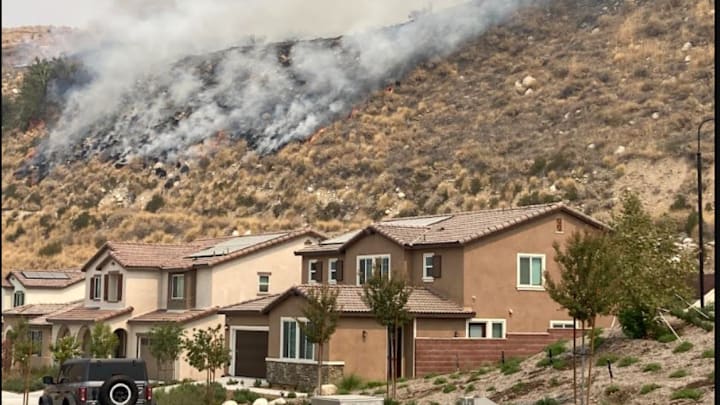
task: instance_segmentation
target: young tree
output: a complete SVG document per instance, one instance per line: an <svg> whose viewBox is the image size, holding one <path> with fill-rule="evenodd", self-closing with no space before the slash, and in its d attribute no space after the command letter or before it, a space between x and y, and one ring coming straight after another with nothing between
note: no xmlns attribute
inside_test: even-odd
<svg viewBox="0 0 720 405"><path fill-rule="evenodd" d="M617 275L617 268L610 252L610 243L607 235L602 234L574 233L568 241L564 251L557 242L553 244L555 252L555 261L560 265L560 278L556 282L546 271L545 278L545 287L552 299L568 310L569 315L588 325L592 332L596 324L596 320L599 315L607 315L613 310L616 300L613 293ZM587 386L587 404L589 400L591 383L595 333L591 333ZM583 366L580 373L584 373Z"/></svg>
<svg viewBox="0 0 720 405"><path fill-rule="evenodd" d="M90 353L93 358L111 358L119 343L118 337L111 331L110 326L104 323L96 323L91 332Z"/></svg>
<svg viewBox="0 0 720 405"><path fill-rule="evenodd" d="M613 255L618 268L616 296L618 304L617 314L624 332L632 337L643 338L652 333L658 308L666 308L670 309L678 304L677 295L687 299L691 291L684 281L691 275L693 266L690 252L685 252L677 245L672 231L666 223L654 223L649 214L643 209L641 201L635 194L625 193L622 198L622 207L619 213L612 218L611 225L613 232L611 240Z"/></svg>
<svg viewBox="0 0 720 405"><path fill-rule="evenodd" d="M186 358L190 365L200 371L206 371L207 404L210 405L212 401L211 383L215 382L215 374L217 369L229 364L230 360L230 350L225 345L225 341L222 329L222 325L219 324L215 327L210 327L206 330L193 328L193 334L192 338L183 338L183 348L186 349Z"/></svg>
<svg viewBox="0 0 720 405"><path fill-rule="evenodd" d="M391 354L390 365L392 388L392 398L396 398L396 379L397 375L396 364L396 337L401 326L410 320L406 305L412 290L406 283L404 279L396 277L392 279L386 276L382 276L378 270L363 287L364 292L362 299L367 304L378 323L388 328L390 336L390 352Z"/></svg>
<svg viewBox="0 0 720 405"><path fill-rule="evenodd" d="M319 287L313 287L308 291L307 302L302 310L303 317L307 319L307 323L298 321L299 328L303 331L309 342L317 345L317 360L318 364L317 375L317 385L316 390L319 395L322 382L322 363L325 344L328 342L335 331L339 317L339 310L337 306L337 298L339 290L330 288L326 284Z"/></svg>
<svg viewBox="0 0 720 405"><path fill-rule="evenodd" d="M183 328L177 324L163 324L152 328L149 333L149 347L150 353L156 358L158 372L160 375L161 365L164 370L169 371L168 365L176 361L180 355L183 345ZM165 376L166 380L170 380L173 376Z"/></svg>
<svg viewBox="0 0 720 405"><path fill-rule="evenodd" d="M54 361L59 365L62 365L66 360L80 356L81 352L79 342L70 334L59 339L56 345L50 344L49 348L52 353Z"/></svg>
<svg viewBox="0 0 720 405"><path fill-rule="evenodd" d="M32 340L28 323L23 319L13 331L9 332L8 337L12 344L12 359L14 364L17 365L24 382L23 387L23 405L29 405L29 392L31 373L31 360L33 353L37 352L40 348L38 344Z"/></svg>

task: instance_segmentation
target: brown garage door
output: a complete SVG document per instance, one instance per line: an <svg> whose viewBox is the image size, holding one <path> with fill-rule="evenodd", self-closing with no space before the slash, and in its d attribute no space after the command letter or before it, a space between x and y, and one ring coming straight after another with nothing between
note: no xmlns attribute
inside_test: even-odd
<svg viewBox="0 0 720 405"><path fill-rule="evenodd" d="M266 374L266 368L265 361L268 351L268 331L247 331L237 330L235 334L235 376L265 378Z"/></svg>

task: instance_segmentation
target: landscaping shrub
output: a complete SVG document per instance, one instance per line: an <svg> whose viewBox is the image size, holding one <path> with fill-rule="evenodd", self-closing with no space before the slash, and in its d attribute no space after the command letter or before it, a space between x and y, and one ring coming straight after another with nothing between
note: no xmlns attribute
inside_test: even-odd
<svg viewBox="0 0 720 405"><path fill-rule="evenodd" d="M506 375L512 374L520 371L520 364L522 363L522 359L518 358L510 358L506 359L505 363L501 364L500 368L502 373Z"/></svg>
<svg viewBox="0 0 720 405"><path fill-rule="evenodd" d="M368 381L365 385L365 387L369 389L386 385L386 382L384 381Z"/></svg>
<svg viewBox="0 0 720 405"><path fill-rule="evenodd" d="M154 392L155 400L157 405L195 405L205 403L206 393L206 388L205 384L184 383L180 385L166 390L158 390ZM218 405L225 401L226 397L226 391L222 385L218 383L212 383L212 405Z"/></svg>
<svg viewBox="0 0 720 405"><path fill-rule="evenodd" d="M655 372L661 370L662 366L658 363L650 363L646 365L645 365L642 370L644 372Z"/></svg>
<svg viewBox="0 0 720 405"><path fill-rule="evenodd" d="M647 384L642 386L639 392L641 394L639 395L644 395L661 387L661 386L657 384L651 383L652 384Z"/></svg>
<svg viewBox="0 0 720 405"><path fill-rule="evenodd" d="M564 340L560 340L558 341L553 343L545 347L544 351L546 353L550 352L552 355L554 357L565 352L567 349L566 345L568 341Z"/></svg>
<svg viewBox="0 0 720 405"><path fill-rule="evenodd" d="M618 362L618 367L627 367L640 361L637 357L627 356L623 358Z"/></svg>
<svg viewBox="0 0 720 405"><path fill-rule="evenodd" d="M347 391L348 392L360 389L363 385L363 382L361 378L354 374L351 374L344 377L339 381L337 385L339 390Z"/></svg>
<svg viewBox="0 0 720 405"><path fill-rule="evenodd" d="M426 375L425 374L424 379L431 379L437 376L437 373L430 373Z"/></svg>
<svg viewBox="0 0 720 405"><path fill-rule="evenodd" d="M446 383L447 381L447 379L443 377L438 377L433 381L433 385L442 385Z"/></svg>
<svg viewBox="0 0 720 405"><path fill-rule="evenodd" d="M467 393L471 392L475 390L475 386L474 384L470 384L466 386L464 392Z"/></svg>
<svg viewBox="0 0 720 405"><path fill-rule="evenodd" d="M670 311L671 314L687 323L701 328L708 332L712 331L714 327L714 322L713 324L714 317L707 314L708 318L703 317L702 315L693 309L681 310L683 309L675 309Z"/></svg>
<svg viewBox="0 0 720 405"><path fill-rule="evenodd" d="M385 405L400 405L400 402L391 398L384 398L383 403Z"/></svg>
<svg viewBox="0 0 720 405"><path fill-rule="evenodd" d="M296 398L297 396L297 394L293 391L292 391L287 394L287 398L292 399Z"/></svg>
<svg viewBox="0 0 720 405"><path fill-rule="evenodd" d="M260 398L260 395L247 389L236 390L233 394L233 400L239 404L246 403L253 403L256 399ZM289 399L289 393L288 396Z"/></svg>
<svg viewBox="0 0 720 405"><path fill-rule="evenodd" d="M539 400L534 403L534 405L558 405L561 403L556 400L557 399L551 398L546 397L544 398Z"/></svg>
<svg viewBox="0 0 720 405"><path fill-rule="evenodd" d="M603 354L599 356L596 362L596 366L606 366L608 361L612 364L616 362L619 358L619 356L613 353L603 353Z"/></svg>
<svg viewBox="0 0 720 405"><path fill-rule="evenodd" d="M715 358L714 349L709 349L704 351L703 350L701 357L704 358Z"/></svg>
<svg viewBox="0 0 720 405"><path fill-rule="evenodd" d="M686 370L682 369L678 370L677 370L669 375L670 378L680 378L684 377L688 375L688 373Z"/></svg>
<svg viewBox="0 0 720 405"><path fill-rule="evenodd" d="M640 339L648 337L655 323L654 316L650 311L646 311L640 308L627 308L620 311L618 315L618 321L620 322L623 333L628 337L634 339Z"/></svg>
<svg viewBox="0 0 720 405"><path fill-rule="evenodd" d="M677 345L673 351L673 353L681 353L686 352L692 349L693 348L693 344L691 342L685 341Z"/></svg>
<svg viewBox="0 0 720 405"><path fill-rule="evenodd" d="M620 391L620 387L619 386L615 384L612 384L605 388L605 395L610 395L612 394Z"/></svg>
<svg viewBox="0 0 720 405"><path fill-rule="evenodd" d="M454 391L458 388L453 384L448 384L444 386L442 390L443 393L449 393Z"/></svg>
<svg viewBox="0 0 720 405"><path fill-rule="evenodd" d="M675 335L671 333L667 333L669 334L665 334L658 336L657 341L663 343L668 343L676 340L677 339Z"/></svg>
<svg viewBox="0 0 720 405"><path fill-rule="evenodd" d="M699 389L689 388L684 388L686 389L681 389L674 392L671 397L672 400L681 399L691 399L697 401L702 397L702 393Z"/></svg>

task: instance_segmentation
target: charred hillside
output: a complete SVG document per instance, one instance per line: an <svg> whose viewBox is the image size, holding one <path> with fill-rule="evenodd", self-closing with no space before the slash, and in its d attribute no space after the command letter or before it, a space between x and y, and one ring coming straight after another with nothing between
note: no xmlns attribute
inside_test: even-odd
<svg viewBox="0 0 720 405"><path fill-rule="evenodd" d="M283 228L311 224L330 233L386 216L435 213L563 200L603 219L613 207L617 196L627 188L638 192L656 217L675 222L679 233L697 234L691 207L695 204L694 135L699 119L712 114L714 103L714 8L706 1L579 1L557 0L521 9L503 23L489 29L450 55L431 55L396 76L388 75L373 85L376 90L357 99L315 129L307 140L293 140L271 153L263 153L251 136L237 136L243 131L220 131L182 148L186 154L175 159L123 159L122 147L111 154L88 153L84 160L64 159L39 183L13 175L49 135L41 121L24 133L3 133L2 220L3 269L27 266L63 266L80 264L106 239L173 241L246 230ZM712 139L703 140L706 221L712 222L714 212ZM159 109L165 126L182 125L184 109ZM201 72L211 72L213 58L195 57L177 63L191 63ZM3 97L12 97L12 85L3 85ZM283 52L268 53L277 62ZM142 85L136 92L151 92ZM98 151L108 149L97 142Z"/></svg>

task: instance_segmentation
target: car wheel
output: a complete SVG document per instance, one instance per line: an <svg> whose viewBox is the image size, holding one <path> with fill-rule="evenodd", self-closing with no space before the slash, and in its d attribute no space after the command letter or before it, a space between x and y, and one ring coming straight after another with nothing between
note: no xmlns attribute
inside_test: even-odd
<svg viewBox="0 0 720 405"><path fill-rule="evenodd" d="M136 405L138 398L138 391L137 386L130 377L122 375L112 377L108 380L100 387L99 396L100 405Z"/></svg>

